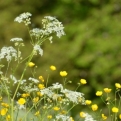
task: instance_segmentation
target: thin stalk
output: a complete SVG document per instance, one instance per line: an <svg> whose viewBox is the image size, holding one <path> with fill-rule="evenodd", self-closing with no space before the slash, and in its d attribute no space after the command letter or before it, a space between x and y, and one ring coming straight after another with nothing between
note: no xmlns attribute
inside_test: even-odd
<svg viewBox="0 0 121 121"><path fill-rule="evenodd" d="M28 64L26 64L26 65L22 74L19 82L16 89L12 99L11 102L12 102L11 105L11 117L12 115L11 119L12 117L11 121L14 121L13 117L13 113L14 101L16 95L19 88L21 82L25 73L28 66ZM33 53L31 53L27 63L28 63L30 62L34 54L34 51L31 52Z"/></svg>

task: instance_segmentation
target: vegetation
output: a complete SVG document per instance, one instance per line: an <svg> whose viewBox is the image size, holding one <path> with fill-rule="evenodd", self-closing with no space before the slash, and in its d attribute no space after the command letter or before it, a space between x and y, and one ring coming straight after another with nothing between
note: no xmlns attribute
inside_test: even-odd
<svg viewBox="0 0 121 121"><path fill-rule="evenodd" d="M59 42L55 36L54 40L54 44L50 44L47 40L42 46L42 48L45 49L43 59L38 59L40 56L36 56L32 61L37 64L41 68L37 68L37 72L47 78L46 69L52 64L58 67L59 70L65 70L69 73L68 78L75 84L67 84L71 89L75 89L77 87L77 83L81 78L85 78L88 82L84 88L78 88L78 91L81 91L85 93L87 98L92 100L93 99L99 101L97 97L95 96L95 92L102 89L102 87L108 87L114 89L112 85L116 82L120 82L121 74L120 76L121 71L120 66L121 61L120 54L121 56L120 47L120 35L121 29L120 25L121 13L121 4L120 0L114 1L116 0L77 0L73 1L69 0L55 0L51 1L47 0L43 1L38 0L34 1L26 1L22 0L20 1L18 0L14 1L9 0L5 1L1 1L0 5L1 9L1 13L0 26L1 29L0 34L0 47L10 45L9 40L14 37L20 37L25 38L25 45L28 45L30 37L27 35L27 31L25 27L13 22L13 19L19 14L23 12L29 12L33 14L33 20L34 24L31 26L34 27L41 28L41 19L46 15L50 15L55 16L64 24L66 36L63 36ZM50 72L50 82L54 82L59 79L59 74L55 72L54 73ZM28 50L30 52L31 46L27 48L23 48L22 52L23 51L26 56ZM18 72L18 76L24 70L20 67ZM28 77L29 73L24 76Z"/></svg>

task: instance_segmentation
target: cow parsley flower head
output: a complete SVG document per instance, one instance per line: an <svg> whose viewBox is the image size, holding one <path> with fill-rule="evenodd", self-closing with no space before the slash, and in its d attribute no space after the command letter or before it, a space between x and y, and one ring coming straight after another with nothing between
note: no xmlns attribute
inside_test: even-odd
<svg viewBox="0 0 121 121"><path fill-rule="evenodd" d="M16 42L22 42L24 40L21 38L13 38L9 41Z"/></svg>
<svg viewBox="0 0 121 121"><path fill-rule="evenodd" d="M48 33L53 34L51 33L56 33L56 36L60 38L62 35L65 35L65 33L63 29L64 29L63 24L60 22L54 17L49 16L45 16L43 20L42 21L43 27L46 31Z"/></svg>
<svg viewBox="0 0 121 121"><path fill-rule="evenodd" d="M34 78L31 77L27 80L30 80L35 83L39 83L39 80L38 80Z"/></svg>
<svg viewBox="0 0 121 121"><path fill-rule="evenodd" d="M31 30L30 31L31 36L33 36L37 39L41 38L45 36L47 36L51 33L49 33L45 30L37 28L34 28Z"/></svg>
<svg viewBox="0 0 121 121"><path fill-rule="evenodd" d="M59 114L56 116L56 120L53 121L61 121L59 120L66 121L72 121L70 117L65 115Z"/></svg>
<svg viewBox="0 0 121 121"><path fill-rule="evenodd" d="M41 56L43 55L43 51L40 47L40 45L35 45L34 48L35 52L38 51Z"/></svg>
<svg viewBox="0 0 121 121"><path fill-rule="evenodd" d="M18 17L16 17L14 21L21 23L23 22L26 26L27 25L31 24L30 17L31 15L32 17L32 14L28 12L20 14Z"/></svg>
<svg viewBox="0 0 121 121"><path fill-rule="evenodd" d="M87 113L84 114L85 117L83 118L85 118L84 121L97 121L95 120L94 120L92 116Z"/></svg>
<svg viewBox="0 0 121 121"><path fill-rule="evenodd" d="M62 90L61 92L65 94L65 95L68 99L70 101L77 104L80 103L84 105L85 105L85 100L83 96L84 96L84 94L79 92L73 91L66 89Z"/></svg>
<svg viewBox="0 0 121 121"><path fill-rule="evenodd" d="M17 51L11 46L9 47L3 47L0 52L0 60L4 58L8 59L7 60L7 61L11 61L13 57L14 59L15 57L15 61L16 61L18 56L17 55Z"/></svg>

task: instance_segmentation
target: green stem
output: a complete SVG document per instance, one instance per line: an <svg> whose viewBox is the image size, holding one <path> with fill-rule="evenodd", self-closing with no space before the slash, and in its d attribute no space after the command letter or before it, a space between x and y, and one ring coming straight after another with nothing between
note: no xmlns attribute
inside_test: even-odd
<svg viewBox="0 0 121 121"><path fill-rule="evenodd" d="M34 50L33 49L32 53L31 53L26 65L22 74L19 82L16 89L12 99L11 102L11 121L14 121L13 109L14 105L14 100L20 85L25 73L28 66L28 64L31 60L32 59L34 54Z"/></svg>

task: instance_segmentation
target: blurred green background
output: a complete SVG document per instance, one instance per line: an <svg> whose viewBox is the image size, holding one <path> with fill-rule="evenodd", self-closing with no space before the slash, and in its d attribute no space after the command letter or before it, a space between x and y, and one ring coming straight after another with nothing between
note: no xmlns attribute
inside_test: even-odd
<svg viewBox="0 0 121 121"><path fill-rule="evenodd" d="M14 22L14 18L20 14L24 12L28 12L32 13L32 27L41 27L41 19L46 15L54 16L60 21L64 24L65 30L66 35L59 39L55 37L52 44L47 40L42 46L44 53L43 57L38 56L34 57L33 62L35 62L38 67L36 76L43 75L46 80L48 73L50 74L49 82L61 82L62 78L59 75L59 71L64 70L68 72L67 79L72 81L74 83L67 85L74 90L77 86L77 84L81 78L85 78L88 83L82 87L77 90L83 92L84 92L87 99L91 99L96 100L95 91L100 90L105 87L114 88L114 84L117 82L121 82L121 33L121 0L0 0L0 47L11 45L9 40L14 37L21 37L24 39L26 46L21 48L25 55L30 51L30 45L28 33L26 28L23 24L19 24ZM49 72L49 66L54 64L57 68L57 72ZM18 75L21 73L23 68L19 68Z"/></svg>

